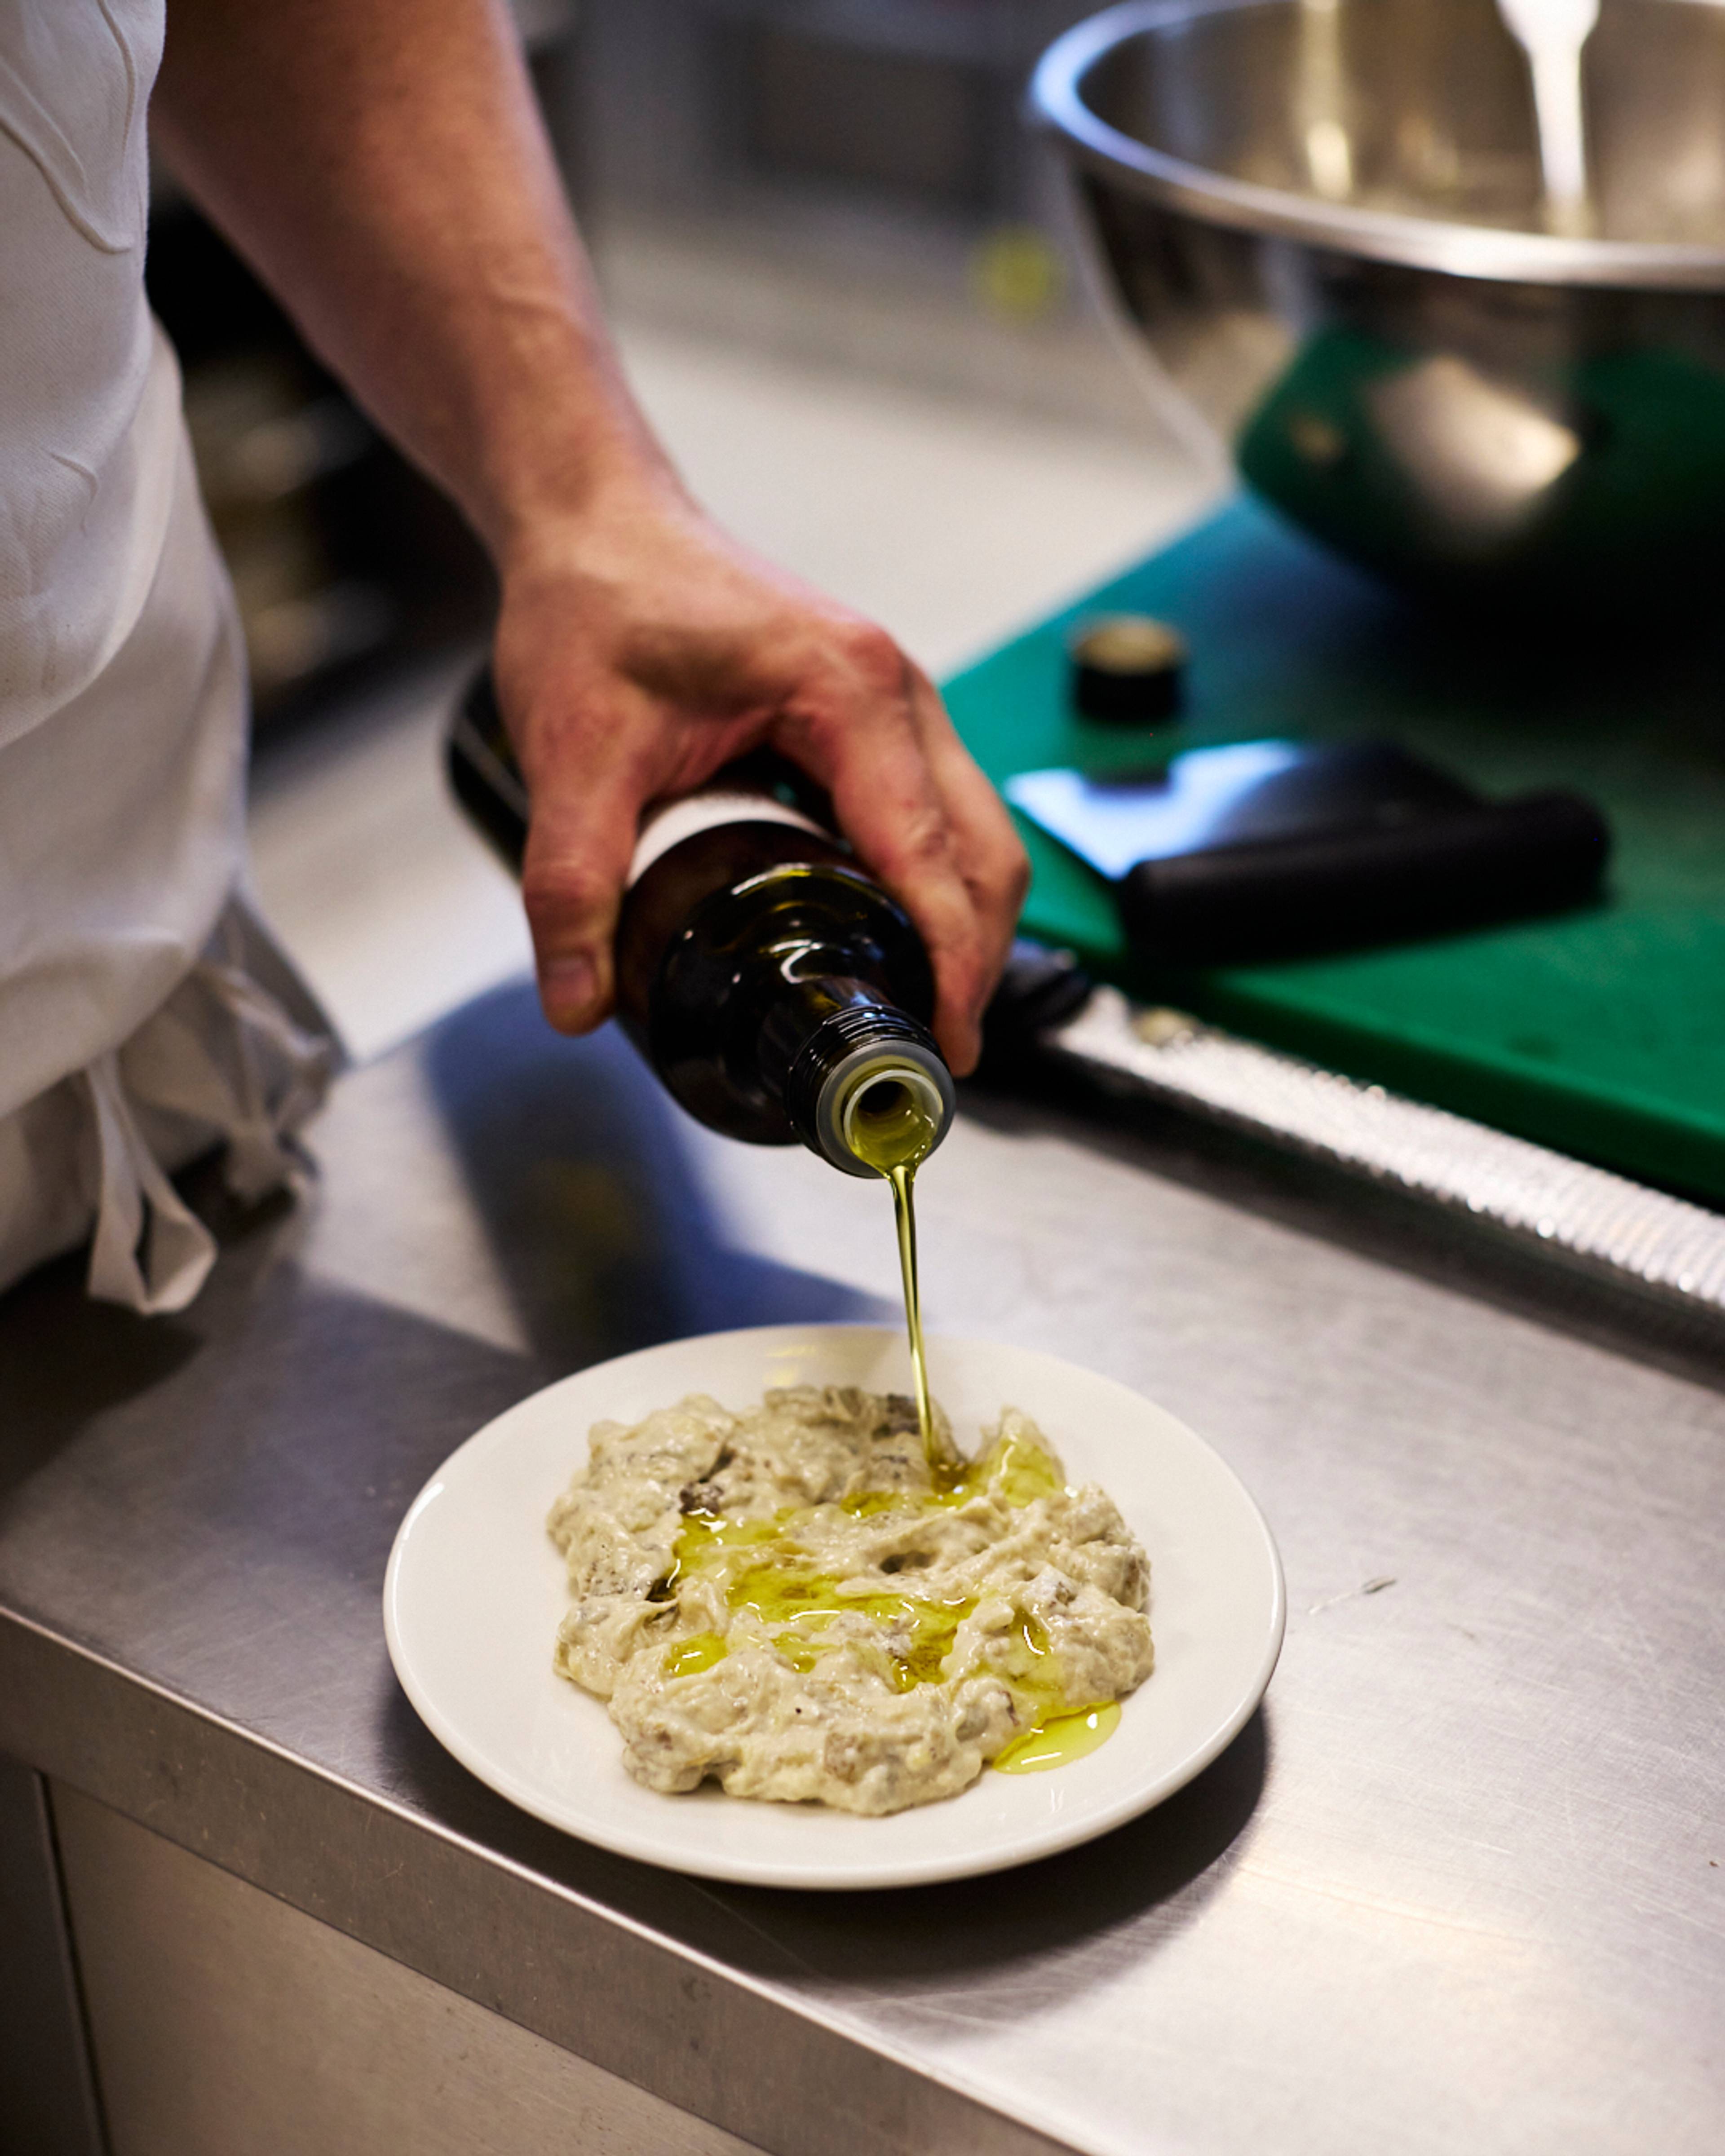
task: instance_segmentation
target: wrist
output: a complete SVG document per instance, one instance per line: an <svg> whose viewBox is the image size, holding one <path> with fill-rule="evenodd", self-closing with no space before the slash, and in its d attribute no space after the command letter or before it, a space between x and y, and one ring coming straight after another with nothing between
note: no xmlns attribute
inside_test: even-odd
<svg viewBox="0 0 1725 2156"><path fill-rule="evenodd" d="M497 489L480 530L502 583L574 569L608 551L608 536L680 521L697 513L665 455L643 429L643 439L615 438L569 445L562 454L540 456L520 483Z"/></svg>
<svg viewBox="0 0 1725 2156"><path fill-rule="evenodd" d="M475 501L466 506L502 577L516 565L562 549L583 527L603 521L610 506L681 495L675 472L633 398L603 334L553 306L495 310L501 326L491 372L475 404Z"/></svg>
<svg viewBox="0 0 1725 2156"><path fill-rule="evenodd" d="M557 475L513 497L490 547L503 589L527 591L572 578L608 584L639 575L644 564L664 560L666 547L680 552L679 542L711 537L707 521L655 444L644 454L626 444L617 453L595 456L563 484Z"/></svg>

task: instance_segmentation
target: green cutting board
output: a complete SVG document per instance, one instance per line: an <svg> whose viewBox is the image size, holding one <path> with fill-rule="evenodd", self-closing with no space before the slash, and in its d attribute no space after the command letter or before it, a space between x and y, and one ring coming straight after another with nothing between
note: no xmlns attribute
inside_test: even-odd
<svg viewBox="0 0 1725 2156"><path fill-rule="evenodd" d="M1166 550L973 665L945 686L955 722L993 779L1052 764L1106 772L1184 746L1276 736L1315 739L1390 736L1497 795L1558 783L1579 788L1605 811L1616 841L1605 904L1580 913L1376 952L1204 973L1151 973L1126 948L1105 881L1020 819L1034 870L1024 932L1074 949L1104 978L1327 1065L1642 1178L1725 1200L1725 600L1718 630L1659 633L1609 618L1535 633L1452 622L1414 609L1241 499ZM1076 619L1111 608L1149 612L1180 627L1193 649L1184 720L1148 734L1100 726L1075 715L1067 699L1065 634Z"/></svg>

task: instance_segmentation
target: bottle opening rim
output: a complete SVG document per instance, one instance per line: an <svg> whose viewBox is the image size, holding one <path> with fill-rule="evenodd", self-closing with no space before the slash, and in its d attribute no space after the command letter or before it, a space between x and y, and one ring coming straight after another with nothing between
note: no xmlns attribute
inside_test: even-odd
<svg viewBox="0 0 1725 2156"><path fill-rule="evenodd" d="M950 1116L949 1102L923 1066L900 1057L873 1067L865 1065L855 1071L837 1106L836 1124L847 1152L858 1158L864 1158L858 1124L865 1115L887 1112L883 1105L870 1111L868 1096L888 1086L908 1094L936 1130L930 1148L938 1143Z"/></svg>
<svg viewBox="0 0 1725 2156"><path fill-rule="evenodd" d="M839 1058L823 1074L810 1119L817 1149L834 1165L858 1176L873 1177L884 1171L867 1161L858 1150L859 1121L869 1112L864 1103L872 1089L886 1082L901 1087L933 1127L933 1136L927 1149L930 1152L942 1141L953 1116L957 1099L950 1074L933 1045L902 1038L860 1042Z"/></svg>

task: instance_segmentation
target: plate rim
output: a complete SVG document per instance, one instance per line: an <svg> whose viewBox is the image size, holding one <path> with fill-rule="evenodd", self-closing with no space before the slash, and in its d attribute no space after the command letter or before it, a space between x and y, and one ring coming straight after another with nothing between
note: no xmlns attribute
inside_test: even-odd
<svg viewBox="0 0 1725 2156"><path fill-rule="evenodd" d="M872 1863L788 1861L769 1866L723 1856L671 1859L644 1833L574 1826L554 1805L479 1752L420 1686L398 1625L397 1591L414 1525L441 1490L445 1476L465 1454L506 1441L502 1427L525 1409L564 1388L674 1349L706 1343L806 1340L813 1333L845 1333L891 1342L901 1337L899 1328L866 1322L819 1321L738 1327L656 1342L583 1367L528 1393L474 1430L432 1471L407 1507L392 1541L382 1595L386 1644L396 1680L430 1734L468 1773L516 1808L579 1842L687 1876L793 1892L886 1891L1004 1872L1099 1838L1162 1804L1202 1774L1235 1741L1261 1703L1285 1645L1287 1588L1279 1548L1262 1509L1229 1460L1179 1417L1127 1382L1041 1348L953 1333L930 1333L929 1344L985 1352L1012 1346L1111 1388L1155 1410L1212 1460L1241 1502L1267 1564L1271 1586L1270 1620L1256 1666L1239 1701L1209 1736L1159 1775L1080 1818L1055 1817L1009 1849Z"/></svg>

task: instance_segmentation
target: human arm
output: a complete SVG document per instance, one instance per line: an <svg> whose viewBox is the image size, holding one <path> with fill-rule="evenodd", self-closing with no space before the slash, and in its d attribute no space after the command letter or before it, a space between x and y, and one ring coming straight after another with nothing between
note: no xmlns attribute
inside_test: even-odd
<svg viewBox="0 0 1725 2156"><path fill-rule="evenodd" d="M929 944L939 988L935 1029L956 1070L974 1062L981 1008L1003 958L1024 886L1024 860L1004 808L958 742L933 687L880 629L747 553L692 502L631 399L610 345L505 8L481 0L170 0L167 47L151 116L158 138L187 185L282 297L312 343L379 423L459 504L493 555L503 593L495 654L501 704L528 781L533 812L522 884L548 1016L571 1031L598 1023L611 1004L611 941L639 810L763 741L783 749L829 788L839 821L867 863L906 904Z"/></svg>

